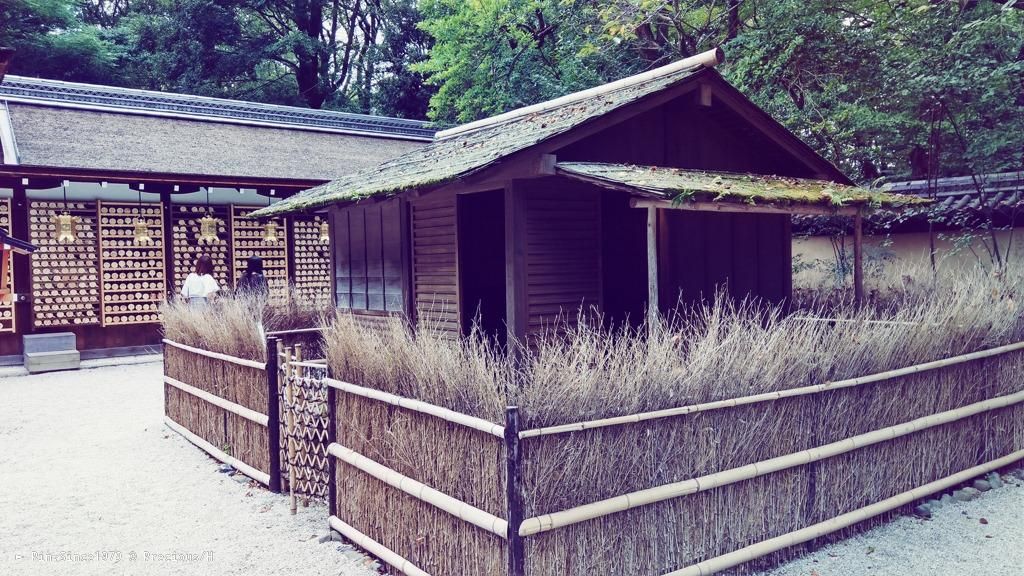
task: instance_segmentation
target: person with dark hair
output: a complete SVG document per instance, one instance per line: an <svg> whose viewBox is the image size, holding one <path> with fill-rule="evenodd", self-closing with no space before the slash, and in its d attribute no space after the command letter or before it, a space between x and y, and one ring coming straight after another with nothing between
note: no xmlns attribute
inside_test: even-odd
<svg viewBox="0 0 1024 576"><path fill-rule="evenodd" d="M268 284L263 271L263 263L260 257L253 255L248 258L246 270L236 286L236 292L238 295L263 299L267 299L269 292Z"/></svg>
<svg viewBox="0 0 1024 576"><path fill-rule="evenodd" d="M207 301L219 291L220 287L212 275L214 268L212 258L204 253L197 258L195 266L195 272L189 274L182 287L181 294L190 303L198 306L205 305Z"/></svg>

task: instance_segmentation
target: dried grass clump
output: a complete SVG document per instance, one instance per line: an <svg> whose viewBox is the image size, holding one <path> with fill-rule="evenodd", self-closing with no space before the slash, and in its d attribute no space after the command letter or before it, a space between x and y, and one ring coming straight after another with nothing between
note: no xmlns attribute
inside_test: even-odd
<svg viewBox="0 0 1024 576"><path fill-rule="evenodd" d="M173 300L163 304L162 309L164 337L173 341L198 348L262 362L266 361L265 341L268 332L316 327L321 324L326 311L322 305L305 301L294 293L284 304L270 303L262 299L235 295L216 298L205 306L194 306L183 300Z"/></svg>
<svg viewBox="0 0 1024 576"><path fill-rule="evenodd" d="M793 315L784 315L781 309L752 300L734 303L726 298L682 308L676 321L638 330L624 329L608 333L598 322L582 321L539 340L519 402L530 427L541 426L634 413L854 377L956 355L1024 339L1024 325L1018 299L1024 285L1024 271L1008 271L996 276L980 268L966 268L952 281L929 280L926 274L902 275L897 282L877 289L871 306L858 311L844 294L825 294L797 303ZM837 319L836 323L809 320L822 318Z"/></svg>
<svg viewBox="0 0 1024 576"><path fill-rule="evenodd" d="M385 319L369 327L351 314L343 311L337 313L324 333L324 350L333 374L337 378L363 386L382 390L402 396L418 399L496 422L503 422L507 391L515 385L515 373L504 352L477 332L461 341L432 326L422 326L414 334L403 320L393 317Z"/></svg>

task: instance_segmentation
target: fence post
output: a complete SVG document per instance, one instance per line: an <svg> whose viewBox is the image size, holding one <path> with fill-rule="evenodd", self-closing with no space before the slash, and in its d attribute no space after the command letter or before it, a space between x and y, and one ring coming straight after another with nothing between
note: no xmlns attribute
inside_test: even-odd
<svg viewBox="0 0 1024 576"><path fill-rule="evenodd" d="M508 576L524 576L524 552L523 541L519 534L519 529L523 520L523 509L521 492L519 434L520 429L518 407L511 406L506 408L505 419L504 439L506 456L506 480L507 514Z"/></svg>
<svg viewBox="0 0 1024 576"><path fill-rule="evenodd" d="M328 417L327 430L327 440L328 446L337 441L336 420L336 390L331 386L327 386L327 413ZM337 516L336 469L336 461L333 455L327 454L328 472L328 494L329 516ZM328 379L332 376L329 366L326 371Z"/></svg>
<svg viewBox="0 0 1024 576"><path fill-rule="evenodd" d="M268 422L267 429L268 435L269 471L270 477L268 487L271 492L281 493L280 432L279 380L279 362L278 341L276 337L271 336L266 339L267 360L266 364L267 386L267 410Z"/></svg>

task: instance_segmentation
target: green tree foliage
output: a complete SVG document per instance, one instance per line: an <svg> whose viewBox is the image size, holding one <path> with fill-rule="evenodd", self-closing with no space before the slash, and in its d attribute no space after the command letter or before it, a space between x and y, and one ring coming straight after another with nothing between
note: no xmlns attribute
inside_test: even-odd
<svg viewBox="0 0 1024 576"><path fill-rule="evenodd" d="M617 0L587 2L564 0L434 0L424 5L424 27L436 40L429 61L420 67L439 88L431 103L431 114L436 119L467 121L599 83L641 69L648 69L723 44L729 59L719 70L746 94L852 176L868 183L882 175L924 177L1016 169L1024 164L1024 22L1024 3L917 0L890 1L868 0ZM541 43L522 25L536 23L538 12L551 32Z"/></svg>
<svg viewBox="0 0 1024 576"><path fill-rule="evenodd" d="M1021 169L1024 159L1024 0L339 0L0 0L0 44L17 48L11 73L411 117L428 116L443 123L469 121L626 76L720 45L725 47L729 60L718 69L752 99L856 179L868 184L880 176L922 178Z"/></svg>
<svg viewBox="0 0 1024 576"><path fill-rule="evenodd" d="M548 0L426 0L422 7L424 18L422 26L435 40L429 59L415 68L427 75L429 84L437 86L437 92L431 100L431 118L445 122L465 122L609 81L638 69L629 63L596 49L590 40L600 33L597 3L586 1Z"/></svg>
<svg viewBox="0 0 1024 576"><path fill-rule="evenodd" d="M109 83L197 94L375 113L377 105L397 115L422 114L430 94L410 65L422 59L430 39L415 26L420 20L415 0L134 0L3 0L0 4L0 43L17 48L13 73ZM378 89L398 98L377 98Z"/></svg>
<svg viewBox="0 0 1024 576"><path fill-rule="evenodd" d="M0 0L0 46L14 47L19 51L8 72L15 74L38 75L56 79L93 82L109 81L114 74L114 58L107 43L103 40L100 31L83 23L78 19L77 4L72 0Z"/></svg>

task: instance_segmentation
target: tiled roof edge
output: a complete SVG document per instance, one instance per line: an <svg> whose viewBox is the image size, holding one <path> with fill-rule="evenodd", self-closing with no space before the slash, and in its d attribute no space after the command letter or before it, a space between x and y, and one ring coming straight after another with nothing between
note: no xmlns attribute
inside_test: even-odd
<svg viewBox="0 0 1024 576"><path fill-rule="evenodd" d="M255 125L265 125L289 129L302 129L419 140L431 140L436 132L427 122L413 120L249 102L217 98L41 79L7 75L0 85L0 99L15 102L73 108Z"/></svg>

